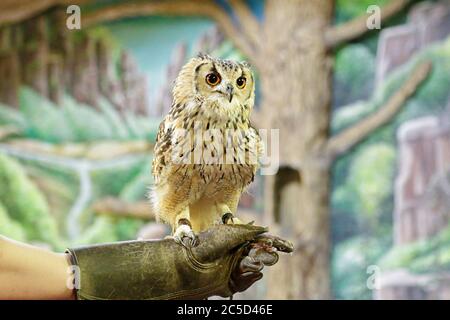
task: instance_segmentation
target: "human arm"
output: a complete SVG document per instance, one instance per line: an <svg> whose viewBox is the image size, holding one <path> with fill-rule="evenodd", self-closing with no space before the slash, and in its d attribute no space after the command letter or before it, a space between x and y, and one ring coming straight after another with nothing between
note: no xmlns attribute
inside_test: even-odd
<svg viewBox="0 0 450 320"><path fill-rule="evenodd" d="M199 246L192 248L186 248L170 239L156 240L128 241L86 246L70 249L70 255L59 254L11 240L0 236L0 299L167 299L203 299L213 295L226 297L245 290L262 277L261 271L263 267L273 265L278 259L277 252L293 252L292 244L288 241L265 234L266 228L248 225L217 225L199 234L201 242ZM69 288L72 283L76 284L76 291ZM76 280L70 274L71 269L75 271Z"/></svg>
<svg viewBox="0 0 450 320"><path fill-rule="evenodd" d="M55 253L44 249L18 242L0 235L0 299L74 299L73 290L68 287L66 283L70 283L70 275L68 272L69 262L66 254Z"/></svg>

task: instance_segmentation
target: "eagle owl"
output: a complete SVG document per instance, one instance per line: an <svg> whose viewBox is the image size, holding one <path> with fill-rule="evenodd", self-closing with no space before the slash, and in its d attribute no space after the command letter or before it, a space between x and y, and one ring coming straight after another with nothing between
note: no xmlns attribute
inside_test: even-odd
<svg viewBox="0 0 450 320"><path fill-rule="evenodd" d="M234 217L241 194L253 180L258 166L258 160L262 152L262 142L257 132L250 124L249 117L254 104L254 77L248 64L234 61L218 59L205 55L200 55L188 62L181 70L175 82L173 90L173 101L171 109L160 125L154 150L152 169L155 184L150 196L157 218L171 225L174 239L194 247L197 241L196 232L203 230L215 223L241 223Z"/></svg>

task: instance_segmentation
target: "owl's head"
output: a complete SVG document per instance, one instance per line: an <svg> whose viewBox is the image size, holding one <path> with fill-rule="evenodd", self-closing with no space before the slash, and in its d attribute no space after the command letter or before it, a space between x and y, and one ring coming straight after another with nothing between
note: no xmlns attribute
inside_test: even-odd
<svg viewBox="0 0 450 320"><path fill-rule="evenodd" d="M176 80L173 92L174 96L174 104L183 103L186 105L190 102L198 101L202 103L203 111L209 116L217 116L220 118L225 118L239 115L248 117L254 102L254 78L250 67L247 63L221 59L213 58L207 55L200 55L195 58L191 59L182 69Z"/></svg>

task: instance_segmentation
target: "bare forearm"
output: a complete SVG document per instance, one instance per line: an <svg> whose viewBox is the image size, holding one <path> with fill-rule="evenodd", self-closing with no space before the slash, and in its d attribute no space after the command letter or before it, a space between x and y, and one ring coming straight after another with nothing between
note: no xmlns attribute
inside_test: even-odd
<svg viewBox="0 0 450 320"><path fill-rule="evenodd" d="M72 290L68 288L67 284L69 276L68 271L69 264L65 255L56 253L14 241L0 235L0 299L73 299Z"/></svg>

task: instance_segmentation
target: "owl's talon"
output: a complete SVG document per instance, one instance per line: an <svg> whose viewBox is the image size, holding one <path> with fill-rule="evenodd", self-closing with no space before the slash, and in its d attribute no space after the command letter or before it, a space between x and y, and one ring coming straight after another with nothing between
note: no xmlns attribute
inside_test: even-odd
<svg viewBox="0 0 450 320"><path fill-rule="evenodd" d="M246 256L240 263L239 268L241 272L241 273L252 272L259 272L263 269L264 265L262 262L249 256Z"/></svg>
<svg viewBox="0 0 450 320"><path fill-rule="evenodd" d="M223 224L234 224L234 217L232 213L228 212L229 213L224 213L222 216L222 220Z"/></svg>
<svg viewBox="0 0 450 320"><path fill-rule="evenodd" d="M243 222L233 215L233 214L229 212L222 215L222 220L223 224L243 224Z"/></svg>
<svg viewBox="0 0 450 320"><path fill-rule="evenodd" d="M184 245L188 246L189 247L196 247L199 243L198 237L191 231L187 236L183 237L182 242L183 240Z"/></svg>
<svg viewBox="0 0 450 320"><path fill-rule="evenodd" d="M173 237L174 241L180 244L190 247L194 247L198 245L198 238L192 230L190 226L186 224L182 224L176 229L174 234Z"/></svg>

